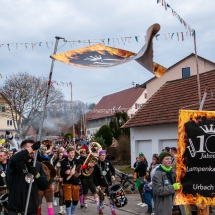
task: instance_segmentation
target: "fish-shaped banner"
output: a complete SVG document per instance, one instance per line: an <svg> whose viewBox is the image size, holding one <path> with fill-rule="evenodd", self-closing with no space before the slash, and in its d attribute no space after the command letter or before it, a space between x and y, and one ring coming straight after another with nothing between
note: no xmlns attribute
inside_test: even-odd
<svg viewBox="0 0 215 215"><path fill-rule="evenodd" d="M160 24L154 24L147 30L146 39L146 43L142 48L137 54L129 51L104 45L105 44L97 44L90 46L57 54L50 56L54 59L67 64L84 68L109 68L115 66L121 65L130 61L135 60L141 65L154 74L155 76L160 77L166 72L166 68L154 62L153 61L153 52L152 41L154 37L160 29Z"/></svg>

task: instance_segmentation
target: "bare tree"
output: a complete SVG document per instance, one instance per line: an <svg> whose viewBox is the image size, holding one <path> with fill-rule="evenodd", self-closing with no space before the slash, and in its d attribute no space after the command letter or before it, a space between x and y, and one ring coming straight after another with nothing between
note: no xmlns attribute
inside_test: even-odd
<svg viewBox="0 0 215 215"><path fill-rule="evenodd" d="M15 130L19 133L23 135L27 132L29 128L35 120L41 118L43 108L46 95L47 83L47 79L40 77L36 77L27 73L20 73L13 75L6 79L4 85L1 89L1 92L8 101L8 107L10 111L5 112L10 113L13 121ZM60 102L64 96L60 89L55 89L53 85L51 84L50 92L48 96L48 102L47 107L54 103ZM22 125L26 128L22 130Z"/></svg>

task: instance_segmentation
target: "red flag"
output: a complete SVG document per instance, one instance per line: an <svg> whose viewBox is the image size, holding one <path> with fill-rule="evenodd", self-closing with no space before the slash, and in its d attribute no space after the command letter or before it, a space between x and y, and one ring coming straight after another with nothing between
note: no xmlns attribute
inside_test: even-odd
<svg viewBox="0 0 215 215"><path fill-rule="evenodd" d="M184 41L184 36L182 31L181 33L182 37L182 41Z"/></svg>
<svg viewBox="0 0 215 215"><path fill-rule="evenodd" d="M174 11L171 7L172 11L173 17L174 15Z"/></svg>

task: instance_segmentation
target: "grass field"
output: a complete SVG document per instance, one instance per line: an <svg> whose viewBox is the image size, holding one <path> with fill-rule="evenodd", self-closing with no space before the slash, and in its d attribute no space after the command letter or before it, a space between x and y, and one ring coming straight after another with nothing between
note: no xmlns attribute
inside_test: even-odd
<svg viewBox="0 0 215 215"><path fill-rule="evenodd" d="M122 172L130 174L133 174L134 173L134 169L129 166L125 165L114 165L114 167Z"/></svg>

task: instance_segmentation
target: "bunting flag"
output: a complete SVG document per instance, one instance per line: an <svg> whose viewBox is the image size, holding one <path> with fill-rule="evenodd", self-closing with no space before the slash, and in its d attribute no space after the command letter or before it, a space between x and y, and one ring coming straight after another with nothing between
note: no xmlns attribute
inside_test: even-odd
<svg viewBox="0 0 215 215"><path fill-rule="evenodd" d="M159 38L160 34L158 34L154 37L156 37L156 40L158 40L158 36Z"/></svg>
<svg viewBox="0 0 215 215"><path fill-rule="evenodd" d="M162 34L164 35L164 39L167 40L167 34L169 36L169 40L171 38L172 40L173 38L173 37L176 33L178 41L183 41L184 41L184 32L177 32L175 33L171 33L171 37L170 37L170 33L166 34ZM160 35L161 34L157 34L155 37L157 41L158 39L158 38ZM187 37L188 36L188 32L186 32ZM181 36L181 40L180 39L180 34Z"/></svg>
<svg viewBox="0 0 215 215"><path fill-rule="evenodd" d="M141 36L130 36L132 37L127 37L113 38L101 39L97 41L98 40L86 40L89 42L87 42L84 40L73 41L69 41L63 40L65 41L59 41L59 43L63 43L64 46L67 42L72 48L75 43L82 43L86 44L86 42L89 46L93 43L97 43L99 41L101 41L105 46L105 40L107 40L109 46L112 40L112 43L115 47L115 38L117 41L119 45L120 43L120 39L123 45L127 44L125 43L130 43L132 38L134 42L139 42L139 37ZM36 46L41 47L45 43L48 50L51 44L53 47L53 42L34 42L32 43L24 43L25 49L28 50L28 44L31 48L33 51ZM15 49L18 50L22 43L7 43L5 44L0 44L0 48L8 47L6 48L8 49L6 50L11 51ZM181 19L182 24L184 24L184 25L187 30L186 35L194 36L194 30L190 31L190 29L191 29L183 19ZM178 16L176 12L172 9L174 16L174 14ZM170 7L166 2L167 7ZM158 40L158 39L156 36L155 38ZM14 47L15 45L15 48Z"/></svg>
<svg viewBox="0 0 215 215"><path fill-rule="evenodd" d="M57 87L62 87L60 86L66 87L70 87L71 83L72 82L66 83L68 82L56 81L52 81L51 83L51 87L54 88L54 86ZM36 86L36 89L39 90L43 88L41 87L45 87L46 89L46 85L44 86L44 83L48 83L48 80L44 78L43 77L41 84L38 83L38 86ZM8 78L7 75L4 75L0 73L0 78L6 78L6 79ZM33 87L26 89L27 88L22 88L19 90L26 90L35 89ZM31 82L35 81L39 81L39 79L35 80L32 79L32 78L28 78L30 79L26 79L28 80ZM15 79L16 79L16 76L12 75L8 75L10 78ZM26 80L25 78L24 80L26 81ZM41 85L42 83L43 85Z"/></svg>
<svg viewBox="0 0 215 215"><path fill-rule="evenodd" d="M168 6L171 10L173 15L174 16L179 20L181 24L183 24L186 30L189 31L191 36L194 36L195 34L195 30L190 27L178 13L177 15L177 12L164 0L162 0L162 6L166 7L165 8L166 11ZM157 0L157 4L160 3L160 2L161 1Z"/></svg>
<svg viewBox="0 0 215 215"><path fill-rule="evenodd" d="M173 39L174 33L172 33L171 38L172 39Z"/></svg>
<svg viewBox="0 0 215 215"><path fill-rule="evenodd" d="M59 41L59 43L63 42L65 46L66 43L69 43L72 48L72 44L78 43L89 44L89 46L93 43L98 43L98 41L101 41L105 46L105 40L107 39L90 39L86 40L73 40L69 41L65 40L63 41ZM40 47L45 43L47 48L49 49L49 46L55 44L52 42L34 42L32 43L24 43L25 47L25 49L28 49L28 45L30 45L32 47L32 51L37 45ZM3 48L4 45L7 45L8 50L11 51L11 46L14 45L15 45L15 49L18 50L20 44L21 45L23 44L21 43L6 43L4 44L0 44L0 48ZM126 42L130 43L130 39L134 38L134 41L139 42L137 38L141 36L131 36L129 37L120 37L122 41L123 44L125 45ZM107 38L108 44L111 42L111 39L112 39L112 43L114 44L114 40L116 39L118 42L119 44L119 38L112 38Z"/></svg>

